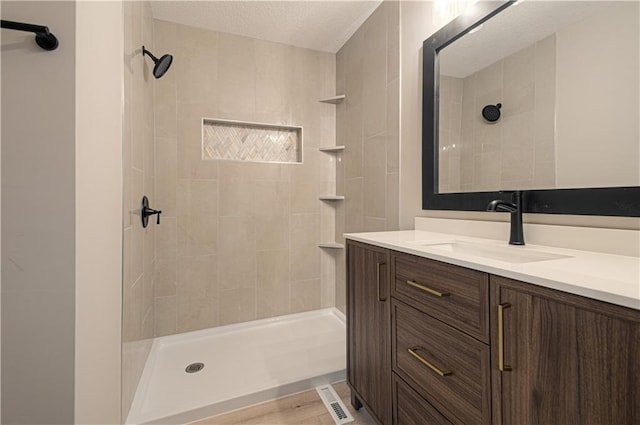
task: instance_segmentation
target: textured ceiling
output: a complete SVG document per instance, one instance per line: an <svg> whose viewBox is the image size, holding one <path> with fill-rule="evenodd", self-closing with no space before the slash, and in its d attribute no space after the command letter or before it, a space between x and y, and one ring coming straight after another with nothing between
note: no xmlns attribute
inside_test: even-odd
<svg viewBox="0 0 640 425"><path fill-rule="evenodd" d="M156 1L151 1L154 17L162 20L270 41L333 53L337 52L376 8L382 1Z"/></svg>
<svg viewBox="0 0 640 425"><path fill-rule="evenodd" d="M476 32L468 34L443 49L439 56L440 66L440 72L445 75L463 78L546 37L571 24L591 16L617 3L610 1L520 1L483 24L482 28Z"/></svg>

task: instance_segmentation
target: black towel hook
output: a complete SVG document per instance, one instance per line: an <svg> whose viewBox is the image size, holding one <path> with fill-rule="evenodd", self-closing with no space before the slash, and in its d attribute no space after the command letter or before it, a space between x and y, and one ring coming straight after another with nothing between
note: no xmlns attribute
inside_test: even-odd
<svg viewBox="0 0 640 425"><path fill-rule="evenodd" d="M43 49L49 51L55 50L59 45L58 40L53 33L49 32L49 27L45 26L23 23L5 20L1 20L1 28L35 33L35 39L37 44Z"/></svg>

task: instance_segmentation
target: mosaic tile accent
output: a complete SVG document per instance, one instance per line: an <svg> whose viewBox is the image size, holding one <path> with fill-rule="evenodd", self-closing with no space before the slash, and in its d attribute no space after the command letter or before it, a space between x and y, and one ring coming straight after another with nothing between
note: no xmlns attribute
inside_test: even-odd
<svg viewBox="0 0 640 425"><path fill-rule="evenodd" d="M260 162L293 163L302 163L302 128L276 125L250 123L208 119L203 119L202 160L222 160Z"/></svg>

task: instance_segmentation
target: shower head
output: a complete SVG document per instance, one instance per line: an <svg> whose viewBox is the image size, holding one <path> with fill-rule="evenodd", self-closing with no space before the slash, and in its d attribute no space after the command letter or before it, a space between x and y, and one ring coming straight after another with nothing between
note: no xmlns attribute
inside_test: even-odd
<svg viewBox="0 0 640 425"><path fill-rule="evenodd" d="M168 54L163 55L160 59L156 58L150 51L146 50L144 46L142 46L143 56L146 54L153 60L155 65L153 70L153 74L156 79L161 78L167 71L170 67L173 59L172 55Z"/></svg>
<svg viewBox="0 0 640 425"><path fill-rule="evenodd" d="M486 105L482 110L482 115L485 120L489 122L495 122L499 119L501 114L500 110L502 106L501 102L496 104L497 105Z"/></svg>

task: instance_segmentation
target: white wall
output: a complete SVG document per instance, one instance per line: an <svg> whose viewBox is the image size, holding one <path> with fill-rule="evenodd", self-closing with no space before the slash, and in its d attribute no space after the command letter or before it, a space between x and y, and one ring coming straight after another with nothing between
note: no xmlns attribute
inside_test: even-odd
<svg viewBox="0 0 640 425"><path fill-rule="evenodd" d="M640 142L639 127L640 119L639 98L640 80L639 67L640 61L639 2L623 2L607 8L603 12L567 27L557 33L557 92L556 145L557 183L559 187L571 188L576 187L640 186Z"/></svg>
<svg viewBox="0 0 640 425"><path fill-rule="evenodd" d="M432 22L432 2L418 1L402 1L400 5L400 62L401 81L400 156L400 201L399 226L401 230L414 228L414 216L423 215L422 206L422 97L422 42L438 29Z"/></svg>
<svg viewBox="0 0 640 425"><path fill-rule="evenodd" d="M422 118L422 42L437 30L431 19L432 2L420 1L401 1L400 6L401 34L401 135L400 202L400 229L413 229L415 216L423 216L494 221L505 221L510 218L505 214L457 211L429 211L421 209L422 201L421 172L422 138L421 132ZM566 215L525 214L524 221L531 223L567 225L590 227L606 227L628 229L640 229L640 219L631 217L570 216Z"/></svg>
<svg viewBox="0 0 640 425"><path fill-rule="evenodd" d="M120 424L121 379L120 375L121 353L122 211L122 154L123 14L121 1L87 2L79 1L76 10L76 163L76 275L75 384L75 424Z"/></svg>

